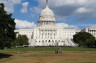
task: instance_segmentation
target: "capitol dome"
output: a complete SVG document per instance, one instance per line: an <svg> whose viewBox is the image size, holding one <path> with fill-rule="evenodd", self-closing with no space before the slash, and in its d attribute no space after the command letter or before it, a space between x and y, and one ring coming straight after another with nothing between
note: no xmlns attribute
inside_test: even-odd
<svg viewBox="0 0 96 63"><path fill-rule="evenodd" d="M41 11L40 17L40 21L56 21L55 18L53 11L48 7L48 0L46 2L46 6L44 10Z"/></svg>

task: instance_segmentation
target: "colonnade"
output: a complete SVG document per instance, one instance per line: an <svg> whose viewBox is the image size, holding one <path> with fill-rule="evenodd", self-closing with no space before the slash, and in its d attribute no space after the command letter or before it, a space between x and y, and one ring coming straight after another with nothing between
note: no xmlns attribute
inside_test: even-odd
<svg viewBox="0 0 96 63"><path fill-rule="evenodd" d="M57 31L55 30L40 30L39 33L39 38L41 38L44 39L42 38L49 39L55 39L56 37Z"/></svg>

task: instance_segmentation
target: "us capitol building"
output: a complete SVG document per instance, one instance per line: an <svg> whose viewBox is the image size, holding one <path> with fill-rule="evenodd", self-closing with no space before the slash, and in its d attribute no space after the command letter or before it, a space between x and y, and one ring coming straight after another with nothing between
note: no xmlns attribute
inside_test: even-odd
<svg viewBox="0 0 96 63"><path fill-rule="evenodd" d="M29 41L29 46L76 46L78 45L74 43L72 39L73 39L73 35L75 35L78 31L76 29L72 29L60 28L56 26L56 20L55 16L53 12L48 6L48 0L46 2L46 6L44 10L43 9L39 18L38 25L38 26L32 29L23 29L15 30L16 33L17 31L17 38L19 34L22 35L26 35L28 37Z"/></svg>

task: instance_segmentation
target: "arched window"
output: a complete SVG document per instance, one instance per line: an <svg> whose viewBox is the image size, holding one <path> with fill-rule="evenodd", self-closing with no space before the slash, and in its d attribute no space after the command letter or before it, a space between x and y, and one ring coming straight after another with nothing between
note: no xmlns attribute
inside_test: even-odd
<svg viewBox="0 0 96 63"><path fill-rule="evenodd" d="M50 40L49 41L50 43Z"/></svg>
<svg viewBox="0 0 96 63"><path fill-rule="evenodd" d="M41 41L44 42L44 40Z"/></svg>

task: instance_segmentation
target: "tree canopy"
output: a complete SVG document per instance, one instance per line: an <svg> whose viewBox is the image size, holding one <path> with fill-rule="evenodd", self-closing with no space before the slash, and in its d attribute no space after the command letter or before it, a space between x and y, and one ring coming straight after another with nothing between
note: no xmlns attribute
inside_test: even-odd
<svg viewBox="0 0 96 63"><path fill-rule="evenodd" d="M11 42L15 40L15 32L14 34L15 27L15 23L13 17L12 19L12 14L8 14L4 9L4 4L2 2L0 5L0 49L4 49L6 47L10 48L11 46Z"/></svg>
<svg viewBox="0 0 96 63"><path fill-rule="evenodd" d="M16 46L20 46L29 45L27 36L25 35L19 35L18 38L16 38L15 42Z"/></svg>
<svg viewBox="0 0 96 63"><path fill-rule="evenodd" d="M95 37L89 33L85 32L80 32L75 35L73 37L74 42L76 42L79 46L88 47L95 47L96 45L95 46L96 42Z"/></svg>

